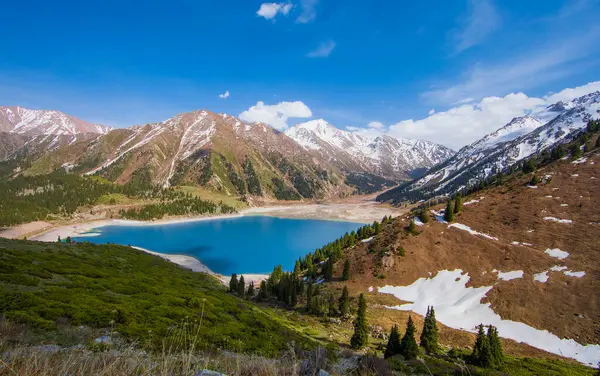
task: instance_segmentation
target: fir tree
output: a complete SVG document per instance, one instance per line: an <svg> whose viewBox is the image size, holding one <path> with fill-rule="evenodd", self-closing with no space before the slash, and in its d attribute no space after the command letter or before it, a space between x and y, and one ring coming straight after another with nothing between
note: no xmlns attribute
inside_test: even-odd
<svg viewBox="0 0 600 376"><path fill-rule="evenodd" d="M406 360L416 359L418 355L419 351L417 343L415 337L415 333L416 329L413 321L411 316L409 316L406 331L402 339L400 347L400 352Z"/></svg>
<svg viewBox="0 0 600 376"><path fill-rule="evenodd" d="M452 222L454 218L454 209L452 200L448 200L444 215L444 220L448 222Z"/></svg>
<svg viewBox="0 0 600 376"><path fill-rule="evenodd" d="M428 223L429 221L429 215L428 211L424 208L420 211L419 215L420 221L424 223Z"/></svg>
<svg viewBox="0 0 600 376"><path fill-rule="evenodd" d="M534 174L532 178L529 183L529 185L533 186L537 186L535 185L539 184L539 180L535 174Z"/></svg>
<svg viewBox="0 0 600 376"><path fill-rule="evenodd" d="M400 353L401 345L401 341L398 327L395 324L392 328L387 344L386 349L384 354L384 358L388 358L395 355Z"/></svg>
<svg viewBox="0 0 600 376"><path fill-rule="evenodd" d="M336 303L333 294L329 294L328 307L328 315L331 316L335 316L337 312L336 311Z"/></svg>
<svg viewBox="0 0 600 376"><path fill-rule="evenodd" d="M342 279L345 281L349 280L351 276L350 268L351 266L349 259L346 259L344 263L344 266Z"/></svg>
<svg viewBox="0 0 600 376"><path fill-rule="evenodd" d="M483 367L489 367L491 364L491 355L489 341L484 329L483 325L478 325L478 332L472 354L471 355L471 361L476 365Z"/></svg>
<svg viewBox="0 0 600 376"><path fill-rule="evenodd" d="M491 361L490 362L493 367L498 367L503 364L504 358L502 347L499 338L497 328L490 325L488 328L487 336L490 350L490 357Z"/></svg>
<svg viewBox="0 0 600 376"><path fill-rule="evenodd" d="M325 262L325 263L323 267L323 272L325 280L329 281L332 279L333 275L333 261L331 257Z"/></svg>
<svg viewBox="0 0 600 376"><path fill-rule="evenodd" d="M351 339L350 344L353 349L360 349L367 345L368 341L368 329L366 315L366 311L367 307L366 300L364 294L360 294L359 301L359 306L356 320L354 326L354 333Z"/></svg>
<svg viewBox="0 0 600 376"><path fill-rule="evenodd" d="M372 226L373 230L375 235L379 234L381 230L381 224L379 222L375 221Z"/></svg>
<svg viewBox="0 0 600 376"><path fill-rule="evenodd" d="M260 301L264 301L268 299L268 289L266 281L262 280L264 281L261 281L260 286L258 297Z"/></svg>
<svg viewBox="0 0 600 376"><path fill-rule="evenodd" d="M71 242L71 238L72 237L68 236L66 238L66 243L70 244Z"/></svg>
<svg viewBox="0 0 600 376"><path fill-rule="evenodd" d="M436 354L439 348L438 341L438 337L439 329L437 328L437 324L433 307L429 307L425 318L423 330L421 334L420 340L420 344L425 350L429 354Z"/></svg>
<svg viewBox="0 0 600 376"><path fill-rule="evenodd" d="M409 233L413 235L419 235L419 233L418 231L415 223L414 220L411 220L409 226Z"/></svg>
<svg viewBox="0 0 600 376"><path fill-rule="evenodd" d="M295 264L294 270L294 274L299 275L301 274L301 270L302 270L301 264L299 260L297 260Z"/></svg>
<svg viewBox="0 0 600 376"><path fill-rule="evenodd" d="M254 283L255 282L251 281L248 288L247 293L247 297L251 299L254 297L255 291Z"/></svg>
<svg viewBox="0 0 600 376"><path fill-rule="evenodd" d="M237 292L240 297L244 297L245 295L245 283L243 275L241 275L237 283Z"/></svg>
<svg viewBox="0 0 600 376"><path fill-rule="evenodd" d="M229 292L237 292L237 288L238 284L237 275L234 273L233 273L230 280L229 285Z"/></svg>
<svg viewBox="0 0 600 376"><path fill-rule="evenodd" d="M295 286L293 286L292 289L292 293L290 299L290 303L294 308L298 303L298 293Z"/></svg>
<svg viewBox="0 0 600 376"><path fill-rule="evenodd" d="M536 162L533 158L524 162L522 169L523 173L528 174L535 171L537 166L536 167Z"/></svg>
<svg viewBox="0 0 600 376"><path fill-rule="evenodd" d="M457 214L461 212L462 211L463 201L461 196L459 195L458 195L455 200L454 209L454 213Z"/></svg>
<svg viewBox="0 0 600 376"><path fill-rule="evenodd" d="M313 292L313 285L311 284L309 284L307 288L306 295L306 310L307 312L311 312L312 310L312 306L313 300L312 302Z"/></svg>
<svg viewBox="0 0 600 376"><path fill-rule="evenodd" d="M342 316L344 316L348 314L349 310L349 294L348 290L346 286L344 286L342 293L339 300L339 311Z"/></svg>
<svg viewBox="0 0 600 376"><path fill-rule="evenodd" d="M580 147L578 143L573 144L570 149L572 159L577 159L581 158L582 154Z"/></svg>

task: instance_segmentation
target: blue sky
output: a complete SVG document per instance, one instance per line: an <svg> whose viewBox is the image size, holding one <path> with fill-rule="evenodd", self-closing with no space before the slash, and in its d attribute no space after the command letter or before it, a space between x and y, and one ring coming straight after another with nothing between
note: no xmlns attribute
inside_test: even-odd
<svg viewBox="0 0 600 376"><path fill-rule="evenodd" d="M311 112L308 118L304 107L291 111L302 118L278 118L279 129L310 118L324 118L341 128L385 130L402 137L424 137L440 142L448 139L443 133L473 119L456 119L442 131L418 122L435 113L448 113L463 105L480 104L483 98L523 92L529 99L599 80L600 53L600 0L475 0L415 1L297 0L275 3L248 0L228 1L174 0L168 2L108 1L10 2L4 5L0 20L5 32L0 60L0 104L60 110L86 120L118 127L163 120L178 113L201 108L238 115L262 102L267 112L279 103L299 101ZM465 125L464 137L468 142L502 125L499 117L491 125ZM457 148L462 141L454 139L445 143ZM218 96L228 91L228 98Z"/></svg>

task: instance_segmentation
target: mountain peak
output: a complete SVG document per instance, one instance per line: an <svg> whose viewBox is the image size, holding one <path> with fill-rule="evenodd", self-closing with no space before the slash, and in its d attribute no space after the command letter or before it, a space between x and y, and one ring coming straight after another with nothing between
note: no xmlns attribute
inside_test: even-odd
<svg viewBox="0 0 600 376"><path fill-rule="evenodd" d="M102 125L89 123L59 111L53 110L32 110L17 106L8 107L0 106L0 131L15 133L32 136L37 135L72 135L89 133L102 134L106 134L111 128Z"/></svg>

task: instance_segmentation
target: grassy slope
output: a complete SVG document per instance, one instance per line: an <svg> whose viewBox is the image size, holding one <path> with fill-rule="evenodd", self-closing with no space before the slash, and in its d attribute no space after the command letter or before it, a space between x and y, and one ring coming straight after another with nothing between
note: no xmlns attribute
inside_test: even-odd
<svg viewBox="0 0 600 376"><path fill-rule="evenodd" d="M124 246L108 245L43 243L0 239L0 310L9 321L26 324L35 331L47 333L59 333L66 325L70 327L82 325L93 328L112 328L129 340L139 340L142 344L153 338L165 338L184 321L196 323L203 315L203 324L199 331L201 347L216 346L230 350L275 355L291 340L304 344L311 342L287 327L280 321L271 320L269 313L250 303L228 294L216 279L201 273L194 273L162 259Z"/></svg>

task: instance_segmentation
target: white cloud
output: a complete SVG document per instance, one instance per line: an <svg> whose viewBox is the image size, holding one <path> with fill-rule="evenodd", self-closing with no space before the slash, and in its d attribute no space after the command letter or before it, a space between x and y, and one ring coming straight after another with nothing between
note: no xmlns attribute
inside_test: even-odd
<svg viewBox="0 0 600 376"><path fill-rule="evenodd" d="M375 129L380 130L385 128L385 125L382 123L377 121L373 121L373 122L368 123L368 127L372 129Z"/></svg>
<svg viewBox="0 0 600 376"><path fill-rule="evenodd" d="M314 50L308 53L307 54L306 56L311 58L318 57L327 57L331 54L334 49L336 45L334 41L329 41L321 44Z"/></svg>
<svg viewBox="0 0 600 376"><path fill-rule="evenodd" d="M227 99L230 95L230 92L227 90L225 93L221 94L219 94L219 98L223 99Z"/></svg>
<svg viewBox="0 0 600 376"><path fill-rule="evenodd" d="M476 103L464 104L450 109L444 112L438 112L419 120L404 120L390 126L388 133L393 136L404 138L416 138L425 139L443 144L456 150L479 139L485 135L503 126L515 117L522 116L530 112L537 107L552 104L559 100L568 101L591 92L600 90L600 80L583 86L563 90L557 93L546 96L542 98L530 97L522 93L512 93L502 97L487 97Z"/></svg>
<svg viewBox="0 0 600 376"><path fill-rule="evenodd" d="M551 43L517 56L508 56L503 62L490 64L477 63L465 72L461 81L444 87L438 88L422 93L422 97L429 102L449 105L464 103L465 98L479 100L488 95L503 95L504 93L527 90L573 74L584 68L575 66L579 63L590 64L583 59L600 50L597 40L600 39L600 27L594 27L586 32L559 40L553 39Z"/></svg>
<svg viewBox="0 0 600 376"><path fill-rule="evenodd" d="M347 126L344 128L348 131L352 132L359 131L364 128L353 126Z"/></svg>
<svg viewBox="0 0 600 376"><path fill-rule="evenodd" d="M432 108L428 113L428 115L432 115L435 114L436 110L435 112L435 109Z"/></svg>
<svg viewBox="0 0 600 376"><path fill-rule="evenodd" d="M481 43L488 35L499 27L501 22L499 14L496 9L491 0L470 0L469 13L463 21L460 29L453 34L454 46L454 53L459 53Z"/></svg>
<svg viewBox="0 0 600 376"><path fill-rule="evenodd" d="M279 14L288 15L291 10L293 6L291 3L263 3L260 7L256 14L267 19L271 19L275 18Z"/></svg>
<svg viewBox="0 0 600 376"><path fill-rule="evenodd" d="M314 21L316 17L316 7L319 0L302 0L300 4L302 11L298 18L297 18L296 22L304 24Z"/></svg>
<svg viewBox="0 0 600 376"><path fill-rule="evenodd" d="M241 113L238 117L242 120L250 123L261 122L269 125L276 129L281 130L288 128L287 122L289 118L308 118L312 116L311 110L302 101L286 102L281 102L275 105L266 105L260 100L256 105Z"/></svg>
<svg viewBox="0 0 600 376"><path fill-rule="evenodd" d="M586 85L580 86L573 88L568 88L561 91L557 93L549 94L543 98L549 103L555 103L559 101L565 102L592 92L600 91L600 80L595 82L589 83Z"/></svg>

